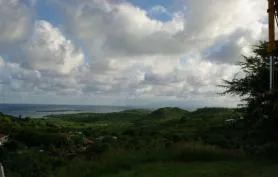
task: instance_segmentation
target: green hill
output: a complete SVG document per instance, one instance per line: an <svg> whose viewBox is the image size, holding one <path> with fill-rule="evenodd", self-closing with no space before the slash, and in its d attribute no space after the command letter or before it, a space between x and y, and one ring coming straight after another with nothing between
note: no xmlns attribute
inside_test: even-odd
<svg viewBox="0 0 278 177"><path fill-rule="evenodd" d="M150 113L151 111L143 109L133 109L131 110L127 110L119 112L109 113L84 113L74 114L56 115L52 115L46 116L46 118L50 118L59 119L64 121L68 121L80 123L95 123L101 121L129 121L133 120L138 119Z"/></svg>
<svg viewBox="0 0 278 177"><path fill-rule="evenodd" d="M176 107L164 107L166 108L161 108L154 111L143 117L142 118L137 120L137 123L145 123L143 124L154 122L152 123L159 122L165 122L171 120L176 120L181 118L186 115L188 115L191 113L187 111Z"/></svg>
<svg viewBox="0 0 278 177"><path fill-rule="evenodd" d="M187 114L191 113L187 111L176 107L164 107L166 108L161 108L152 112L148 115L148 118L157 119L177 119L182 117L186 114Z"/></svg>

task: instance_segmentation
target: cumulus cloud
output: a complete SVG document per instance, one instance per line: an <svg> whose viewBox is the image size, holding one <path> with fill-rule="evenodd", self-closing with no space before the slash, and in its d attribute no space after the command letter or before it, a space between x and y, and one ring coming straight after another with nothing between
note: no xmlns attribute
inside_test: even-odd
<svg viewBox="0 0 278 177"><path fill-rule="evenodd" d="M110 1L83 1L70 6L70 3L63 4L68 22L65 27L75 36L79 39L95 58L123 57L148 56L162 54L171 57L193 51L198 52L211 48L217 48L219 43L227 43L220 51L216 49L215 54L211 53L208 59L222 62L231 63L240 60L241 53L249 53L247 47L249 47L259 40L264 39L266 30L266 25L262 23L265 16L266 3L258 0L254 1L248 0L230 0L223 2L220 0L213 1L209 0L202 1L198 0L194 1L193 0L181 2L178 4L184 4L184 8L174 13L172 20L165 22L150 18L147 12L168 12L162 5L154 6L151 10L147 11L134 6L128 3L110 3ZM229 56L233 52L234 56ZM232 52L228 52L230 48ZM236 51L239 55L235 55Z"/></svg>
<svg viewBox="0 0 278 177"><path fill-rule="evenodd" d="M49 73L45 73L41 71L33 69L27 69L22 67L16 63L5 63L3 59L0 66L0 75L1 73L0 81L1 93L6 94L15 95L10 97L12 98L16 95L24 94L30 97L41 95L49 95L53 96L53 100L57 96L62 95L66 96L67 95L77 95L80 89L77 84L76 80L72 76L60 75L54 75L56 74L50 75Z"/></svg>
<svg viewBox="0 0 278 177"><path fill-rule="evenodd" d="M84 1L77 4L79 5L74 4L74 7L69 4L64 5L67 19L67 27L73 35L80 39L89 50L94 57L125 57L143 55L148 55L163 54L167 55L176 54L181 54L185 48L184 43L174 36L175 34L183 29L183 23L180 19L176 18L169 22L165 23L152 19L147 16L147 11L134 6L128 3L112 4L107 1L92 1Z"/></svg>
<svg viewBox="0 0 278 177"><path fill-rule="evenodd" d="M14 45L17 55L9 53L5 55L5 60L0 58L0 81L6 88L16 91L28 91L32 97L37 93L51 94L53 97L66 100L72 96L75 100L87 98L93 98L88 103L100 102L106 104L122 102L136 104L166 102L170 104L179 103L206 105L235 105L239 98L221 97L216 94L221 91L217 86L222 79L230 79L239 68L233 64L241 58L241 54L249 54L251 46L261 39L265 39L266 33L266 27L263 22L266 12L266 3L260 0L198 0L177 0L180 6L176 9L172 8L170 14L167 8L159 5L149 9L142 9L126 1L92 0L63 0L59 1L53 0L55 6L59 7L63 15L64 22L58 25L42 20L35 20L33 25L26 26L30 20L29 6L36 7L18 0L6 1L0 0L0 43L8 45L8 41L15 41L20 40L25 36L22 45ZM10 23L2 17L9 12L3 8L12 10L11 17L25 19L15 23ZM167 20L162 20L149 15L151 13L164 13L172 16ZM34 29L26 33L27 26ZM12 30L18 30L23 32L17 32Z"/></svg>
<svg viewBox="0 0 278 177"><path fill-rule="evenodd" d="M0 68L4 67L5 63L2 57L0 55Z"/></svg>
<svg viewBox="0 0 278 177"><path fill-rule="evenodd" d="M19 0L0 0L0 43L9 43L14 42L18 40L20 40L25 36L28 31L30 22L30 16L29 7L21 1Z"/></svg>
<svg viewBox="0 0 278 177"><path fill-rule="evenodd" d="M262 1L256 0L255 1L249 0L229 0L225 1L217 0L204 0L206 1L198 0L190 0L185 2L188 10L187 14L195 18L186 18L188 28L186 30L190 36L197 36L202 37L207 39L212 38L226 34L230 34L232 32L240 28L245 29L249 29L258 25L257 27L260 27L260 21L265 15L266 3ZM255 27L254 32L260 31L261 30Z"/></svg>
<svg viewBox="0 0 278 177"><path fill-rule="evenodd" d="M26 69L21 68L19 64L13 63L5 63L4 60L2 60L0 68L0 72L1 76L0 81L1 86L6 88L6 90L11 91L17 92L20 91L24 91L22 92L29 90L30 92L34 91L34 86L35 88L36 83L38 83L40 78L40 74L36 71L24 70Z"/></svg>
<svg viewBox="0 0 278 177"><path fill-rule="evenodd" d="M32 68L36 69L41 70L55 71L59 73L66 74L70 72L77 67L82 64L84 60L84 56L81 50L76 48L72 42L64 37L62 33L59 29L54 27L49 23L45 21L39 21L35 23L34 31L32 35L27 43L26 49L27 55L27 59L30 64Z"/></svg>
<svg viewBox="0 0 278 177"><path fill-rule="evenodd" d="M198 50L204 50L210 47L219 47L219 42L226 43L220 50L215 50L216 54L212 54L210 58L212 60L231 63L239 60L239 55L234 54L236 53L240 54L248 51L245 47L250 47L252 45L259 40L265 39L266 27L262 22L266 15L267 3L259 0L229 0L225 1L217 0L190 0L185 2L186 10L186 15L190 18L185 18L185 30L180 35L184 37L188 41L192 41L192 47ZM233 52L233 56L229 55ZM241 49L245 48L245 50Z"/></svg>

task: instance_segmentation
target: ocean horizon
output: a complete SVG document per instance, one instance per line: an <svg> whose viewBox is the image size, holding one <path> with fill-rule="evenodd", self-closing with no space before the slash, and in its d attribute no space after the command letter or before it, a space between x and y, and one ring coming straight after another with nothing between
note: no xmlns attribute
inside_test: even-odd
<svg viewBox="0 0 278 177"><path fill-rule="evenodd" d="M135 107L121 106L97 105L72 105L40 104L0 104L0 112L1 112L8 115L25 118L25 117L38 118L43 118L44 116L51 115L65 114L86 113L105 113L118 112L130 109L132 109Z"/></svg>

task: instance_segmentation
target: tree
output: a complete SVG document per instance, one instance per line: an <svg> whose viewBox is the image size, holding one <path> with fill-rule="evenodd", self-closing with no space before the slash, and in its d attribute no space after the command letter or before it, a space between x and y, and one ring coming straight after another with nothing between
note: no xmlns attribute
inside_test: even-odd
<svg viewBox="0 0 278 177"><path fill-rule="evenodd" d="M232 80L224 80L222 85L219 85L225 89L224 94L239 95L241 98L243 103L242 105L245 109L246 117L251 123L255 124L261 124L267 120L267 122L275 120L277 126L277 120L275 116L276 115L273 108L275 104L275 100L273 96L269 94L269 60L267 48L268 44L267 42L261 42L257 45L253 46L253 55L249 56L243 56L243 61L238 63L241 68L240 72L236 74ZM277 88L277 82L276 84L276 89ZM275 65L277 66L277 62Z"/></svg>
<svg viewBox="0 0 278 177"><path fill-rule="evenodd" d="M242 70L236 74L232 80L224 80L222 86L225 90L223 94L239 95L242 99L243 104L240 110L242 110L245 119L241 122L244 126L243 132L245 147L248 151L263 154L270 154L273 158L278 156L278 106L278 92L270 93L269 90L269 60L267 47L269 43L265 42L260 42L259 44L253 47L253 56L243 56L243 61L238 63ZM275 68L278 68L278 64L276 60ZM276 51L275 56L278 56L278 51ZM274 88L278 88L277 82ZM278 41L275 45L278 46Z"/></svg>

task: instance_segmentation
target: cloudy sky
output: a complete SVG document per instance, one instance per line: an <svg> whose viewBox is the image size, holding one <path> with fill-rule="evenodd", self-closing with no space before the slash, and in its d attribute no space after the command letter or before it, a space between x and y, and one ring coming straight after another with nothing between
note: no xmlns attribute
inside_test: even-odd
<svg viewBox="0 0 278 177"><path fill-rule="evenodd" d="M239 70L235 63L241 60L241 54L250 54L250 46L261 40L266 40L267 33L266 18L267 0L117 0L0 0L0 103L37 103L114 105L177 106L191 107L202 106L235 106L239 98L217 95L221 90L217 86L222 80L231 78Z"/></svg>

